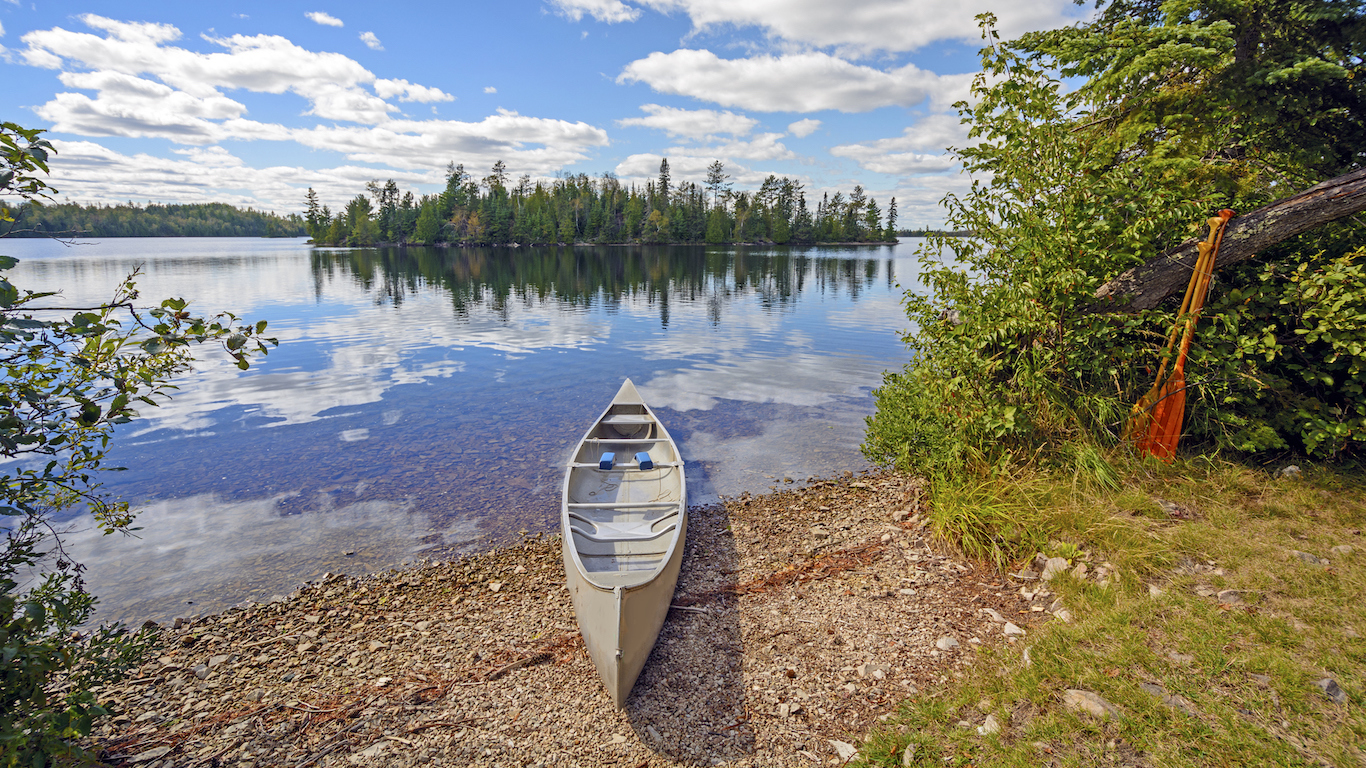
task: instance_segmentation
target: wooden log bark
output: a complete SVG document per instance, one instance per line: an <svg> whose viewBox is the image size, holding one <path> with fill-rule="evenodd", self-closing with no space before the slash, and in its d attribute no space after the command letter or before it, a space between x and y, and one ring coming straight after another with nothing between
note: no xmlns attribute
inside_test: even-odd
<svg viewBox="0 0 1366 768"><path fill-rule="evenodd" d="M1229 266L1246 260L1272 245L1326 223L1366 210L1366 167L1329 180L1230 220L1225 233L1215 269ZM1141 265L1126 271L1100 287L1094 294L1096 301L1086 306L1085 311L1096 313L1131 313L1154 308L1168 297L1185 289L1198 254L1198 239L1192 239Z"/></svg>

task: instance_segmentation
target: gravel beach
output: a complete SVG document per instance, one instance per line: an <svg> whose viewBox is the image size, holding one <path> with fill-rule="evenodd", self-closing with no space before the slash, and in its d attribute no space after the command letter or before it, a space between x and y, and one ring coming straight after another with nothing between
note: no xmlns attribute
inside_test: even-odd
<svg viewBox="0 0 1366 768"><path fill-rule="evenodd" d="M108 763L154 768L193 766L667 766L678 765L807 766L844 763L877 718L908 697L930 695L985 645L1004 643L1003 615L1028 634L1033 620L1046 618L996 572L951 557L928 541L918 519L921 485L909 476L872 472L691 509L685 560L669 618L624 711L614 709L583 647L564 582L559 535L530 536L517 544L462 559L356 578L333 574L277 603L247 607L158 629L160 649L133 679L100 692L115 705L117 716L98 729L94 745Z"/></svg>

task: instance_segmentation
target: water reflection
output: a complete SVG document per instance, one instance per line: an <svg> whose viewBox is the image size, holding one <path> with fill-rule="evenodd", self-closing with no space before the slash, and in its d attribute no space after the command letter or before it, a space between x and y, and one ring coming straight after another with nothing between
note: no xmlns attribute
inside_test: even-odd
<svg viewBox="0 0 1366 768"><path fill-rule="evenodd" d="M633 378L680 442L696 501L862 465L857 449L881 370L902 364L900 288L915 281L909 246L836 249L762 249L658 247L311 250L296 241L112 241L59 254L5 247L22 261L14 276L24 288L61 289L71 303L103 299L134 265L143 264L142 295L189 297L200 310L230 309L254 320L266 318L282 346L246 373L213 355L201 361L171 402L126 427L110 459L130 469L109 478L109 489L145 507L146 541L89 543L90 581L98 593L121 595L106 607L126 619L184 611L184 599L217 608L341 566L355 572L393 565L408 557L453 552L471 537L551 529L556 523L561 461L625 376ZM190 557L209 541L241 555L203 569ZM317 542L331 536L324 551L374 551L339 563L319 560Z"/></svg>

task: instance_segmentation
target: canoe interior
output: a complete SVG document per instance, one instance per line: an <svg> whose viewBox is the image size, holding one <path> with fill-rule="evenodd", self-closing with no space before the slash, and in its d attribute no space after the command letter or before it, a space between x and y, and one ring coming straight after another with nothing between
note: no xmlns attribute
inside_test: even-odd
<svg viewBox="0 0 1366 768"><path fill-rule="evenodd" d="M573 463L593 465L571 469L567 488L568 520L572 541L588 578L603 587L628 587L648 582L661 567L678 532L681 516L682 474L676 448L642 404L615 403L593 429L574 455ZM613 453L617 461L610 471L596 467L604 453ZM636 454L647 453L656 466L649 470L640 470Z"/></svg>

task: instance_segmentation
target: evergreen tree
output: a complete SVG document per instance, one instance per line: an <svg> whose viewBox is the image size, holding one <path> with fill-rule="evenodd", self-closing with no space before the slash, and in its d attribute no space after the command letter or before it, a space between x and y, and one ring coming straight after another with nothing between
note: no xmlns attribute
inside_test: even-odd
<svg viewBox="0 0 1366 768"><path fill-rule="evenodd" d="M440 204L431 200L427 200L422 204L420 213L417 220L413 241L419 244L428 245L434 244L438 241L440 226L437 210Z"/></svg>
<svg viewBox="0 0 1366 768"><path fill-rule="evenodd" d="M883 234L883 239L890 242L897 239L896 221L897 217L897 206L896 199L894 196L890 201L887 216L887 224Z"/></svg>

